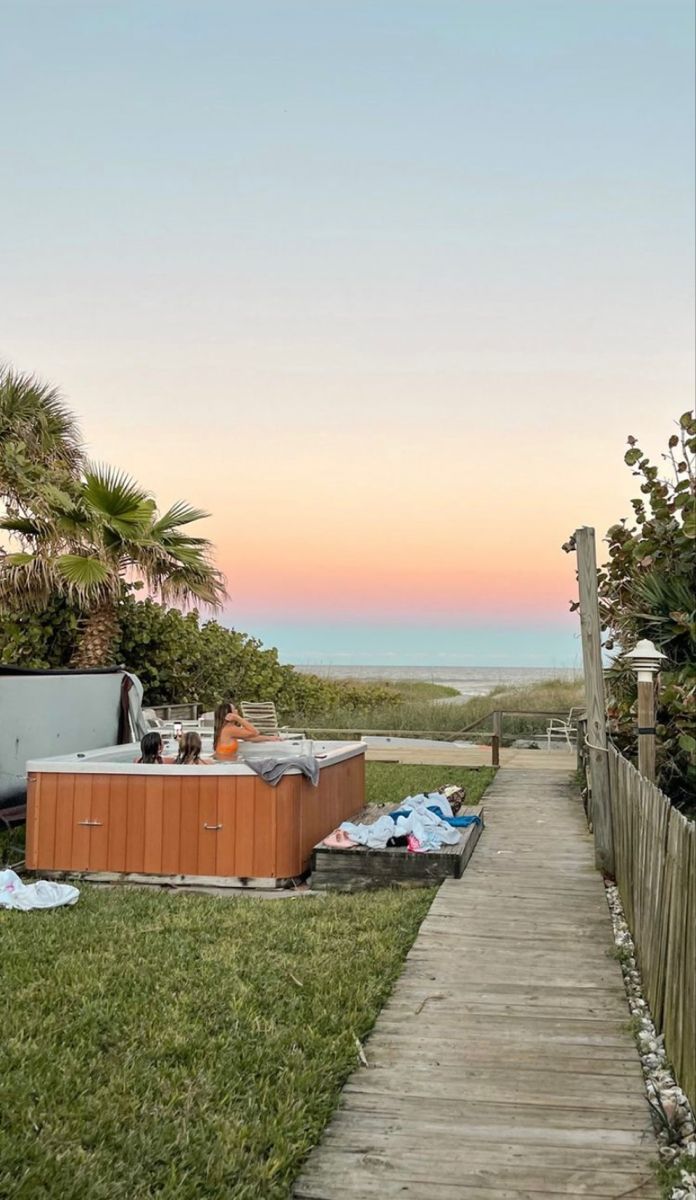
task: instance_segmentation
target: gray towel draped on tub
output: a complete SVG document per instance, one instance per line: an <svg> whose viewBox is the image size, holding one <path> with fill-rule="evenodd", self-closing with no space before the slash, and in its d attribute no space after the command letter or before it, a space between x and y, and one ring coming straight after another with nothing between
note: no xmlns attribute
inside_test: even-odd
<svg viewBox="0 0 696 1200"><path fill-rule="evenodd" d="M309 756L299 756L295 757L279 759L271 757L256 761L250 758L246 760L246 764L266 782L272 786L276 786L284 774L290 770L296 769L309 779L314 786L318 786L320 773L320 768L316 758Z"/></svg>

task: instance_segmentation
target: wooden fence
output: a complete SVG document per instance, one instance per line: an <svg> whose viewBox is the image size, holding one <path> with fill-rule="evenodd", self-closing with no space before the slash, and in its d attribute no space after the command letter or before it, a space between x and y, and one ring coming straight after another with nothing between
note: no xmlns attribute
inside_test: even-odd
<svg viewBox="0 0 696 1200"><path fill-rule="evenodd" d="M484 745L491 748L491 766L498 766L500 761L500 748L517 740L542 743L548 739L548 725L551 718L561 719L566 723L570 723L568 710L519 710L492 710L469 725L457 730L390 728L369 728L353 726L331 726L319 723L303 723L303 730L310 735L347 737L351 740L371 736L435 739L450 742L458 742L464 739L471 745L475 745L472 739L486 738ZM505 734L504 725L506 718L518 718L518 729ZM543 730L535 730L534 726L541 719ZM567 739L569 746L575 735L570 733ZM479 728L485 724L492 728ZM553 740L558 740L558 732ZM519 718L523 718L520 726Z"/></svg>
<svg viewBox="0 0 696 1200"><path fill-rule="evenodd" d="M613 747L608 746L616 880L627 921L633 937L644 990L657 1029L664 1034L666 1051L681 1087L696 1108L696 826L674 809L665 795Z"/></svg>

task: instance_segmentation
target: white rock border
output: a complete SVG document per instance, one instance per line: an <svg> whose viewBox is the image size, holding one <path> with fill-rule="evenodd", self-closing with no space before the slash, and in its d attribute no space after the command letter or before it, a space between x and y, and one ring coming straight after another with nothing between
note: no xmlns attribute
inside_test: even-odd
<svg viewBox="0 0 696 1200"><path fill-rule="evenodd" d="M637 1024L636 1041L642 1067L647 1096L654 1122L660 1160L667 1166L677 1165L681 1170L681 1183L670 1192L671 1200L696 1200L696 1125L689 1101L672 1074L664 1049L664 1037L657 1034L648 1005L642 993L642 980L636 963L634 943L626 922L618 890L615 885L605 882L606 897L612 920L615 945L621 953L620 959L629 1009Z"/></svg>

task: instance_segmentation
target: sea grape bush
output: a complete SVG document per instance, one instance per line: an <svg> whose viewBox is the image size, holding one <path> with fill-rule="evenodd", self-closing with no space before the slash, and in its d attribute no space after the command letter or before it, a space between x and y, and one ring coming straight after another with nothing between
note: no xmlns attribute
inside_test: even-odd
<svg viewBox="0 0 696 1200"><path fill-rule="evenodd" d="M79 614L62 598L54 598L41 612L28 615L18 613L0 614L0 665L12 665L40 669L59 668L68 665L76 643L79 624Z"/></svg>
<svg viewBox="0 0 696 1200"><path fill-rule="evenodd" d="M641 637L651 639L666 657L661 675L657 716L657 744L659 784L678 806L690 807L696 792L696 420L691 412L683 413L668 443L666 474L649 461L633 436L623 459L640 481L640 496L632 501L633 521L623 519L607 531L609 561L597 572L602 623L607 633L605 649L617 651L609 673L609 716L614 738L628 756L636 756L636 677L623 657Z"/></svg>
<svg viewBox="0 0 696 1200"><path fill-rule="evenodd" d="M397 690L378 684L345 684L298 672L292 666L280 663L276 648L264 648L260 640L240 631L227 629L214 619L201 624L197 612L183 614L175 609L168 609L150 600L138 601L129 594L124 598L120 615L122 635L117 658L141 677L149 704L196 701L209 709L223 697L232 696L240 700L274 700L281 715L308 719L324 717L339 705L375 704L398 700Z"/></svg>

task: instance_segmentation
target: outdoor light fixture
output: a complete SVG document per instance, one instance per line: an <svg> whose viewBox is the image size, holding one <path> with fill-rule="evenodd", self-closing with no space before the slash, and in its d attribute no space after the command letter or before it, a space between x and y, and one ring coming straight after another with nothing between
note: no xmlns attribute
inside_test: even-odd
<svg viewBox="0 0 696 1200"><path fill-rule="evenodd" d="M624 656L630 663L637 676L638 708L638 753L639 769L642 775L651 780L655 781L656 771L655 690L654 679L660 668L660 663L666 656L659 651L650 640L643 639L638 642L633 650Z"/></svg>
<svg viewBox="0 0 696 1200"><path fill-rule="evenodd" d="M638 683L650 683L660 667L660 661L666 657L655 646L649 639L643 639L638 641L634 649L623 657L630 661L632 667L637 674Z"/></svg>

